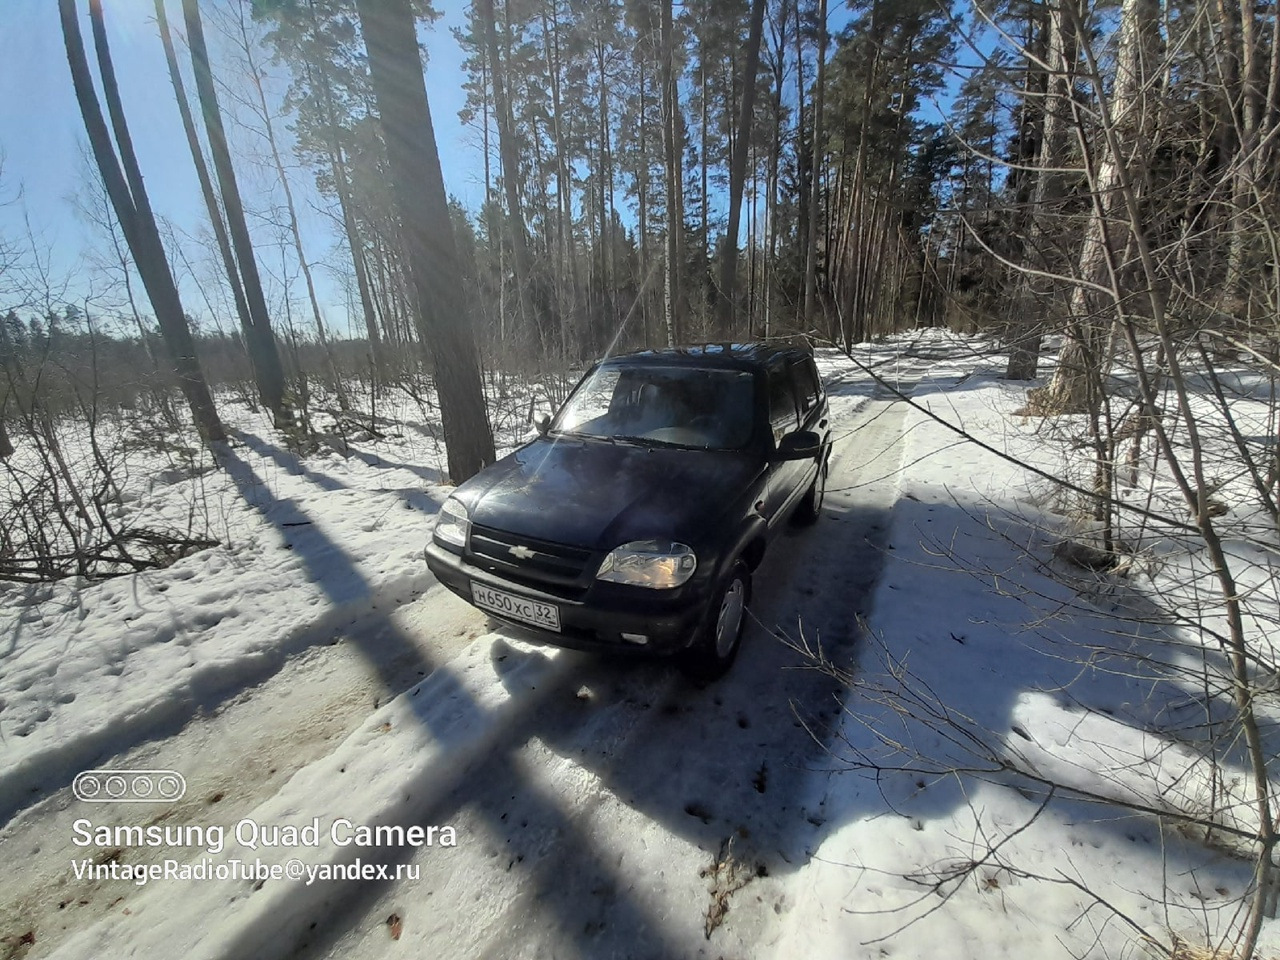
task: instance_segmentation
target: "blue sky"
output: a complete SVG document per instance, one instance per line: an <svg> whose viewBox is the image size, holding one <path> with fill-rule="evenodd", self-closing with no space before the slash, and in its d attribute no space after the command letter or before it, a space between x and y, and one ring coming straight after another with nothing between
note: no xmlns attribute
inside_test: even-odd
<svg viewBox="0 0 1280 960"><path fill-rule="evenodd" d="M0 156L4 156L0 195L0 236L25 244L28 221L38 248L50 251L54 274L72 274L92 235L69 201L84 181L81 144L86 141L69 74L56 3L51 0L0 0ZM154 210L179 230L196 236L207 230L207 222L164 61L156 26L153 0L103 0L113 58L133 139ZM472 133L460 125L462 53L449 29L462 24L466 0L436 0L443 16L423 37L429 52L428 89L447 190L474 209L483 193L479 148ZM327 221L310 209L316 195L305 192L297 198L311 259L323 259L332 248L333 237ZM240 164L241 185L251 209L271 178ZM184 303L189 312L200 313L203 306L197 293L183 283ZM181 4L168 0L169 19L175 30L181 30ZM330 314L340 313L340 294L320 276L329 291ZM86 3L80 2L82 30L93 57ZM215 64L219 57L216 34L206 26ZM292 180L310 186L311 175L300 173Z"/></svg>

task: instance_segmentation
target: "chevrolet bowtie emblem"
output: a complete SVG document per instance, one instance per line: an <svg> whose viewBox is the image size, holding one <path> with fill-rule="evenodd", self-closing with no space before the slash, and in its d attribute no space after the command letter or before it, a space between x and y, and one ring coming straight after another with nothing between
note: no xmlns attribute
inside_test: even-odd
<svg viewBox="0 0 1280 960"><path fill-rule="evenodd" d="M535 556L535 551L523 545L518 545L509 548L509 553L518 559L527 560Z"/></svg>

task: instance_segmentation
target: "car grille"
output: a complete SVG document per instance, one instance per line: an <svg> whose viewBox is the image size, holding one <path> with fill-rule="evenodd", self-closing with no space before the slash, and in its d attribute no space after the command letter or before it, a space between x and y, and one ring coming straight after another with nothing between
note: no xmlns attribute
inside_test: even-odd
<svg viewBox="0 0 1280 960"><path fill-rule="evenodd" d="M477 564L510 579L568 598L578 596L584 591L583 575L593 556L593 551L567 545L532 539L473 524L470 533L469 550Z"/></svg>

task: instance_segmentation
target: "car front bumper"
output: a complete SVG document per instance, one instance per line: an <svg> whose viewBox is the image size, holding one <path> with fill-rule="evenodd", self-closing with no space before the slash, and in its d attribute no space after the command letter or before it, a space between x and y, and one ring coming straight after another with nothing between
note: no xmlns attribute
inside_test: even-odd
<svg viewBox="0 0 1280 960"><path fill-rule="evenodd" d="M488 615L548 643L568 648L642 655L670 655L688 647L693 642L706 612L706 593L696 581L666 592L606 585L593 586L582 600L572 600L517 583L467 563L464 558L430 541L423 553L431 573L450 590L474 606L470 584L474 582L521 597L557 606L561 629L557 632L529 624L477 606ZM623 634L646 637L645 642L624 638Z"/></svg>

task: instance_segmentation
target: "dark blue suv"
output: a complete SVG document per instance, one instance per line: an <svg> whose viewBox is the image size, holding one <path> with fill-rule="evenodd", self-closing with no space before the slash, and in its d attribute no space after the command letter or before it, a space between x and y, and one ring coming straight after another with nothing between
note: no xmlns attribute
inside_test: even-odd
<svg viewBox="0 0 1280 960"><path fill-rule="evenodd" d="M555 417L539 422L539 437L459 486L441 508L425 556L432 573L455 593L496 618L533 630L552 644L583 649L679 655L688 672L709 679L725 672L737 654L753 572L785 519L814 522L822 506L830 445L828 405L811 351L805 346L754 343L707 345L637 353L603 360L591 368Z"/></svg>

